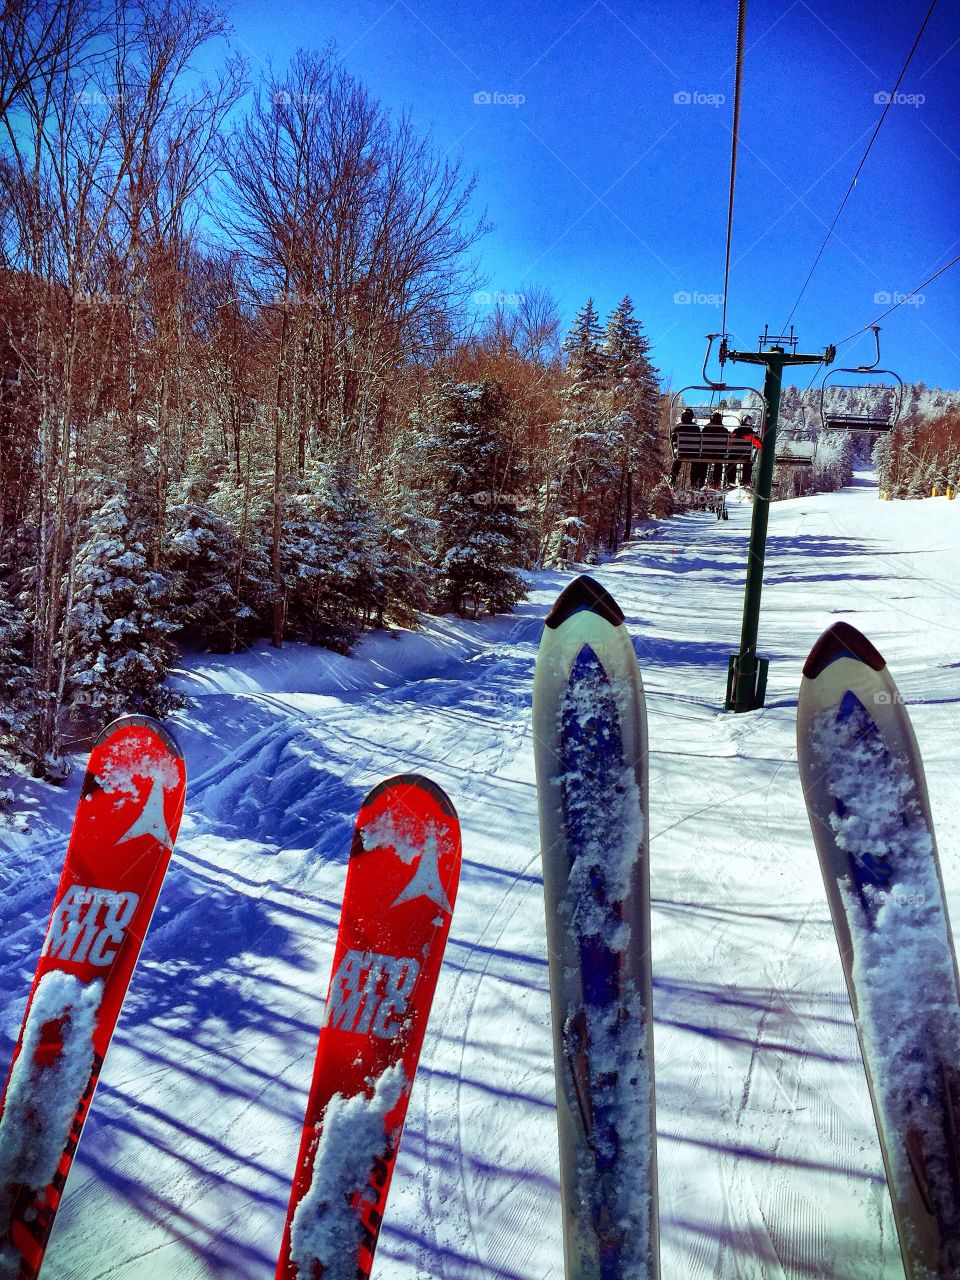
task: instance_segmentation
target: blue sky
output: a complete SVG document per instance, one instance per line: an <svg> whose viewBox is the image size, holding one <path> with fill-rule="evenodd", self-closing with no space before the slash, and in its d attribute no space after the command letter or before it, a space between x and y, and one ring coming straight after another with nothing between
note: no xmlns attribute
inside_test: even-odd
<svg viewBox="0 0 960 1280"><path fill-rule="evenodd" d="M477 206L494 224L479 253L488 292L515 294L536 283L558 297L566 322L590 294L603 315L627 292L634 298L664 376L675 387L697 377L707 332L719 329L736 37L736 4L686 0L491 0L342 0L338 3L241 1L230 8L235 44L256 71L269 60L280 71L296 48L335 42L347 67L390 109L410 109L415 124L478 175ZM928 0L753 0L748 23L728 324L736 345L752 349L765 322L777 328L785 321L881 111L874 95L892 87L927 9ZM803 350L819 350L873 320L885 307L884 297L908 292L960 250L960 10L953 0L940 0L900 90L909 99L892 107L845 212L794 318ZM883 324L884 359L907 379L960 387L960 264ZM842 349L849 361L871 358L869 335Z"/></svg>

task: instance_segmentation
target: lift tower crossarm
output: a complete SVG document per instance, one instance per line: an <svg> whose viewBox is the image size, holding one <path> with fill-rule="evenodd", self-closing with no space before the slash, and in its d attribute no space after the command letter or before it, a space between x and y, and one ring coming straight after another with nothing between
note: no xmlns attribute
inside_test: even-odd
<svg viewBox="0 0 960 1280"><path fill-rule="evenodd" d="M772 345L768 349L746 352L726 350L725 357L731 361L765 366L763 395L766 405L764 428L754 488L754 498L744 600L740 651L729 659L725 708L739 713L764 706L768 660L757 656L757 643L769 509L776 449L776 441L783 370L786 366L830 363L834 354L829 348L824 354L806 354L788 351L781 345Z"/></svg>

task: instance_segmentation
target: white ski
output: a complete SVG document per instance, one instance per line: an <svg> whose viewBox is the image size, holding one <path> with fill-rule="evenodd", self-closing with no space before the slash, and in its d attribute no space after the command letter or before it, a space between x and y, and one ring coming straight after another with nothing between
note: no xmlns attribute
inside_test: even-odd
<svg viewBox="0 0 960 1280"><path fill-rule="evenodd" d="M539 651L534 684L533 721L540 816L556 1074L565 1263L567 1280L652 1280L659 1275L648 853L646 713L642 682L622 613L610 595L591 578L582 575L564 590L547 619Z"/></svg>
<svg viewBox="0 0 960 1280"><path fill-rule="evenodd" d="M960 1151L957 1126L960 1119L960 997L956 962L920 753L906 709L881 655L859 631L841 621L824 633L807 658L800 692L797 722L800 774L858 1033L908 1280L956 1280L960 1275Z"/></svg>

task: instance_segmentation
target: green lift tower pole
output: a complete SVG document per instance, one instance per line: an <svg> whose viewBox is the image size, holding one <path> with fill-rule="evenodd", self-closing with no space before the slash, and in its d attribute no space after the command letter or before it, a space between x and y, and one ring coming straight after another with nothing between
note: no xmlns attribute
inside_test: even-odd
<svg viewBox="0 0 960 1280"><path fill-rule="evenodd" d="M725 708L739 713L764 706L768 660L757 656L759 618L770 500L776 449L776 438L784 366L790 365L831 363L834 351L829 347L823 355L799 354L795 352L796 340L791 334L772 338L765 332L757 352L726 351L721 354L731 361L765 366L763 395L766 403L764 429L754 485L754 497L744 602L740 649L729 661Z"/></svg>

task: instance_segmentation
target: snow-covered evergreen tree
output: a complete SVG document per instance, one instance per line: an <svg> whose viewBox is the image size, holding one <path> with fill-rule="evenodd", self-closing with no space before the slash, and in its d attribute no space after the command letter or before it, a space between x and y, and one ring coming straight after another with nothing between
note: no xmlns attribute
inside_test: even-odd
<svg viewBox="0 0 960 1280"><path fill-rule="evenodd" d="M570 394L591 393L603 386L608 370L608 361L604 346L604 333L592 298L589 298L576 316L570 330L563 341L562 348L567 357L567 368L571 381Z"/></svg>
<svg viewBox="0 0 960 1280"><path fill-rule="evenodd" d="M384 574L386 531L354 469L341 460L328 469L326 491L326 519L328 543L332 556L331 567L338 577L342 593L358 623L363 626L381 626L389 602Z"/></svg>
<svg viewBox="0 0 960 1280"><path fill-rule="evenodd" d="M263 514L269 502L269 489L261 476L259 484L254 484L249 474L241 478L223 476L218 479L203 502L215 520L221 521L234 543L236 558L232 565L231 593L237 602L235 635L231 634L230 651L242 648L258 636L270 633L271 569L271 514ZM232 560L230 547L225 553L221 550L221 559ZM204 491L200 490L198 497L204 498Z"/></svg>
<svg viewBox="0 0 960 1280"><path fill-rule="evenodd" d="M813 469L814 481L816 489L823 492L831 492L850 483L853 475L853 460L854 454L853 443L848 432L822 431L818 436Z"/></svg>
<svg viewBox="0 0 960 1280"><path fill-rule="evenodd" d="M895 455L893 446L894 442L894 433L890 433L879 438L874 447L872 457L877 472L878 484L881 490L889 491L893 489L893 472Z"/></svg>
<svg viewBox="0 0 960 1280"><path fill-rule="evenodd" d="M609 541L612 511L617 507L615 502L625 449L623 425L605 395L609 365L599 320L591 298L578 314L562 346L567 357L566 386L562 394L564 416L552 426L554 464L546 501L546 526L542 557L545 563L563 564L595 557L604 541Z"/></svg>
<svg viewBox="0 0 960 1280"><path fill-rule="evenodd" d="M649 512L654 518L663 519L670 517L675 513L675 502L673 490L668 479L664 477L654 486L649 499Z"/></svg>
<svg viewBox="0 0 960 1280"><path fill-rule="evenodd" d="M929 463L922 459L918 459L911 471L906 482L905 496L910 499L921 499L930 496L931 474Z"/></svg>
<svg viewBox="0 0 960 1280"><path fill-rule="evenodd" d="M85 522L76 557L73 600L70 616L71 653L68 669L69 702L90 707L102 723L123 712L139 712L163 717L180 701L164 682L177 653L172 638L177 623L171 621L172 595L169 578L149 568L146 546L150 530L135 513L135 498L126 490L108 498Z"/></svg>
<svg viewBox="0 0 960 1280"><path fill-rule="evenodd" d="M661 417L662 398L658 373L650 359L651 347L629 296L625 296L611 315L607 325L604 342L610 403L625 444L622 480L619 491L624 536L629 536L636 507L644 508L646 495L664 472L664 444Z"/></svg>
<svg viewBox="0 0 960 1280"><path fill-rule="evenodd" d="M290 632L314 644L327 646L341 652L348 652L355 642L359 630L335 569L336 553L330 535L324 476L318 469L313 469L288 493L284 501L281 535L281 557L285 598L285 625ZM268 537L273 514L268 508L264 513L262 524L264 539Z"/></svg>
<svg viewBox="0 0 960 1280"><path fill-rule="evenodd" d="M285 596L286 624L292 634L339 652L350 652L365 625L380 625L387 607L382 551L386 536L381 521L359 485L355 473L341 461L310 466L302 478L290 480L283 510L281 554ZM264 537L272 515L267 511L263 521Z"/></svg>
<svg viewBox="0 0 960 1280"><path fill-rule="evenodd" d="M175 599L172 618L186 639L215 652L234 652L249 642L255 617L253 610L242 600L241 546L236 533L226 520L187 492L182 501L168 507L166 535L164 545L165 563L174 582Z"/></svg>
<svg viewBox="0 0 960 1280"><path fill-rule="evenodd" d="M24 757L24 745L27 740L32 688L30 660L30 625L26 610L16 601L11 600L9 584L0 576L0 772L11 772ZM0 789L0 820L12 794Z"/></svg>
<svg viewBox="0 0 960 1280"><path fill-rule="evenodd" d="M509 404L501 384L486 381L477 383L443 384L433 390L420 423L427 446L421 448L421 457L427 468L421 477L427 488L425 509L436 530L433 552L438 603L462 613L503 612L525 596L527 590L517 567L531 562L532 528L524 507L524 475L511 454L506 419Z"/></svg>
<svg viewBox="0 0 960 1280"><path fill-rule="evenodd" d="M427 611L435 597L434 588L438 574L429 554L436 542L437 526L424 512L416 494L405 488L385 503L383 547L381 553L381 570L386 617L403 626L413 626L416 622L418 613Z"/></svg>

